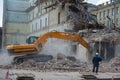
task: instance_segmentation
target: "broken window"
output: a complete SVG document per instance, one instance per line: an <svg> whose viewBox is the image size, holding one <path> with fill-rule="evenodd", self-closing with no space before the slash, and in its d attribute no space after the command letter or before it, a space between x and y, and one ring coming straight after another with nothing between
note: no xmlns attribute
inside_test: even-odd
<svg viewBox="0 0 120 80"><path fill-rule="evenodd" d="M39 26L41 31L41 18L40 20L40 25Z"/></svg>
<svg viewBox="0 0 120 80"><path fill-rule="evenodd" d="M37 32L37 27L38 25L36 21L36 23L36 30Z"/></svg>
<svg viewBox="0 0 120 80"><path fill-rule="evenodd" d="M107 16L109 16L110 10L108 8L107 12Z"/></svg>
<svg viewBox="0 0 120 80"><path fill-rule="evenodd" d="M103 13L103 17L105 20L106 15L105 17L105 13L106 11L104 9Z"/></svg>
<svg viewBox="0 0 120 80"><path fill-rule="evenodd" d="M119 7L116 7L115 10L115 14L118 14L119 12Z"/></svg>
<svg viewBox="0 0 120 80"><path fill-rule="evenodd" d="M32 23L32 32L34 32L34 25Z"/></svg>
<svg viewBox="0 0 120 80"><path fill-rule="evenodd" d="M58 14L58 24L60 24L60 11Z"/></svg>
<svg viewBox="0 0 120 80"><path fill-rule="evenodd" d="M40 29L42 29L42 19L40 19Z"/></svg>
<svg viewBox="0 0 120 80"><path fill-rule="evenodd" d="M99 18L101 21L101 11L99 14Z"/></svg>
<svg viewBox="0 0 120 80"><path fill-rule="evenodd" d="M118 18L116 18L115 23L117 26L118 24Z"/></svg>
<svg viewBox="0 0 120 80"><path fill-rule="evenodd" d="M48 25L48 23L47 25L48 21L46 17L45 19L45 27L49 26Z"/></svg>
<svg viewBox="0 0 120 80"><path fill-rule="evenodd" d="M114 8L112 8L112 16L114 16Z"/></svg>

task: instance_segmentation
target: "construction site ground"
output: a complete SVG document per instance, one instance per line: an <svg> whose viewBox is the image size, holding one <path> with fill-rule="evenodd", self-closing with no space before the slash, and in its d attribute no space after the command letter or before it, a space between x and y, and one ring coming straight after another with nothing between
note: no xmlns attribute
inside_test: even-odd
<svg viewBox="0 0 120 80"><path fill-rule="evenodd" d="M99 72L98 74L92 72L92 64L84 62L77 61L74 57L70 57L62 55L63 54L58 54L56 57L51 60L50 60L47 62L41 62L27 61L20 64L15 64L1 65L0 68L0 80L18 80L17 77L21 77L22 76L27 77L31 77L36 78L33 80L120 80L120 66L119 62L120 57L116 57L114 58L110 61L106 63L107 62L104 62L100 63L100 67ZM22 80L24 80L23 78ZM28 78L27 80L29 80Z"/></svg>
<svg viewBox="0 0 120 80"><path fill-rule="evenodd" d="M26 76L31 76L35 78L35 80L120 80L120 73L107 73L109 72L104 73L100 73L96 74L91 72L84 72L86 73L82 72L64 72L60 71L62 72L58 71L54 71L50 72L46 71L48 72L40 71L41 72L26 70L19 70L13 69L9 70L9 75L7 74L8 70L4 70L0 69L0 80L4 80L6 78L6 74L7 75L9 79L7 80L11 79L9 80L16 80L17 76L23 75ZM82 78L83 74L84 76L87 75L85 76L89 75L93 75L97 77L97 79L88 79Z"/></svg>

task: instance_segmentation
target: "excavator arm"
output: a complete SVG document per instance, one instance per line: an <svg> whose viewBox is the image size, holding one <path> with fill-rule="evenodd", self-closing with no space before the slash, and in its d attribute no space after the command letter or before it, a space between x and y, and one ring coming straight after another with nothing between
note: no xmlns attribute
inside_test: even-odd
<svg viewBox="0 0 120 80"><path fill-rule="evenodd" d="M15 45L11 45L7 46L7 49L10 55L21 55L34 54L38 54L41 50L45 44L47 42L48 38L56 38L60 39L67 40L80 43L82 45L86 48L89 49L89 45L88 44L80 35L76 33L66 32L59 32L55 31L57 32L48 32L39 37L33 44L29 44Z"/></svg>

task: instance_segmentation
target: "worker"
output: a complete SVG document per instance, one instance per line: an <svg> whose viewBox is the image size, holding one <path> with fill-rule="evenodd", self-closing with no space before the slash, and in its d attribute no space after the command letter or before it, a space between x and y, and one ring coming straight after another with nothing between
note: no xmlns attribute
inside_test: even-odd
<svg viewBox="0 0 120 80"><path fill-rule="evenodd" d="M98 74L99 66L99 62L103 61L102 60L102 58L98 55L100 54L96 53L92 60L93 64L93 72L97 72L95 73Z"/></svg>

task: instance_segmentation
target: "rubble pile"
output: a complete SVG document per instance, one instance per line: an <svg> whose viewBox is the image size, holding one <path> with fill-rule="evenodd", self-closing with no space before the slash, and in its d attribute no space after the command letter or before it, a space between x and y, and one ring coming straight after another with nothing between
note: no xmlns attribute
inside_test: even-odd
<svg viewBox="0 0 120 80"><path fill-rule="evenodd" d="M111 30L110 32L105 29L101 30L92 30L89 34L89 40L92 41L106 41L104 42L116 41L120 36L119 32L115 30Z"/></svg>
<svg viewBox="0 0 120 80"><path fill-rule="evenodd" d="M101 30L94 29L96 30L91 30L88 36L89 44L91 47L91 53L95 53L96 51L100 51L99 52L101 55L103 59L108 61L112 59L113 57L114 59L114 54L115 54L119 53L119 49L120 39L120 33L118 31L114 30L110 30L110 31L105 29Z"/></svg>
<svg viewBox="0 0 120 80"><path fill-rule="evenodd" d="M6 68L4 69L8 68L19 69L30 70L34 70L39 71L44 70L55 71L53 70L57 71L55 70L66 71L78 71L82 72L85 71L89 72L90 70L87 63L83 62L81 62L74 57L72 56L66 56L62 54L58 54L58 55L53 58L54 59L47 61L49 62L36 62L33 60L29 60L24 62L20 64L13 64L4 66L0 66L2 68Z"/></svg>
<svg viewBox="0 0 120 80"><path fill-rule="evenodd" d="M24 62L20 64L10 64L5 66L1 65L0 68L5 69L17 69L21 70L20 69L24 70L28 70L41 71L64 71L62 72L67 71L72 71L87 72L92 72L92 66L93 68L92 64L84 63L86 62L81 62L74 57L72 56L66 56L62 54L58 54L58 55L53 58L54 59L47 61L49 62L37 62L33 60L29 60ZM119 73L120 71L120 56L118 57L116 57L110 60L112 61L108 62L104 62L100 63L100 67L99 72L105 73L106 72L112 72Z"/></svg>
<svg viewBox="0 0 120 80"><path fill-rule="evenodd" d="M66 31L70 31L77 32L80 30L92 28L93 30L93 28L96 29L96 28L99 29L103 29L104 27L104 25L98 23L97 20L96 15L90 13L91 9L97 9L97 6L89 3L85 2L85 0L42 0L42 2L48 1L52 1L52 4L44 8L46 9L52 7L58 8L59 12L65 11L66 12L66 16L67 16L66 22L68 22L69 26L69 30ZM39 0L37 0L38 2L39 4Z"/></svg>
<svg viewBox="0 0 120 80"><path fill-rule="evenodd" d="M80 30L91 28L104 28L101 24L101 27L97 22L96 16L92 14L89 12L89 8L97 8L95 5L84 2L84 0L79 0L73 1L75 0L69 0L69 2L68 3L72 5L69 5L67 10L65 11L68 13L67 16L67 21L70 22L70 26L72 24L73 27L72 28L73 31L78 32Z"/></svg>
<svg viewBox="0 0 120 80"><path fill-rule="evenodd" d="M100 71L103 72L120 72L120 56L118 57L116 57L112 59L108 62L103 62L100 67Z"/></svg>
<svg viewBox="0 0 120 80"><path fill-rule="evenodd" d="M111 58L110 65L113 67L120 67L120 56L116 57L112 59Z"/></svg>

